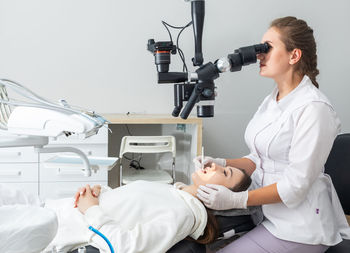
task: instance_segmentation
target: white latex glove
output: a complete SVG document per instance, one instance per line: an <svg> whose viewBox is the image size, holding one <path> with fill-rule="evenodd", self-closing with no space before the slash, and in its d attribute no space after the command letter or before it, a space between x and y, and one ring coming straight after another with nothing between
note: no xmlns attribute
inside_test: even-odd
<svg viewBox="0 0 350 253"><path fill-rule="evenodd" d="M208 208L216 210L226 210L236 208L247 208L248 195L248 191L238 192L234 192L224 186L220 185L210 184L205 185L207 186L200 185L197 191L197 196Z"/></svg>
<svg viewBox="0 0 350 253"><path fill-rule="evenodd" d="M209 164L214 163L220 166L225 167L226 167L226 159L220 158L213 158L209 156L206 156L205 155L203 163L205 168L205 165L211 165ZM194 164L195 166L195 170L203 169L202 168L202 158L201 156L197 156L197 157L193 159Z"/></svg>

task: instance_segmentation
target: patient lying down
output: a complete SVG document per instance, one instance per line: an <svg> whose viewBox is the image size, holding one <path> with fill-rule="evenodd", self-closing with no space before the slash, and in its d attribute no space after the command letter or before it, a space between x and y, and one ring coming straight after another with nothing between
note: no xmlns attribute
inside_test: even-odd
<svg viewBox="0 0 350 253"><path fill-rule="evenodd" d="M64 199L48 201L45 207L54 209L58 218L58 231L56 237L44 252L49 252L53 247L67 251L89 244L97 248L102 252L109 252L109 248L103 239L88 230L89 225L95 227L108 238L118 253L131 253L140 252L144 253L165 252L178 242L188 236L201 243L208 243L214 240L216 235L215 218L208 214L208 210L204 206L196 197L197 187L210 183L223 185L235 191L242 191L248 188L251 181L248 175L242 170L231 167L223 167L213 164L202 171L197 171L192 174L193 185L186 185L179 183L172 185L143 181L139 181L111 190L95 186L90 189L89 185L79 189L74 199Z"/></svg>

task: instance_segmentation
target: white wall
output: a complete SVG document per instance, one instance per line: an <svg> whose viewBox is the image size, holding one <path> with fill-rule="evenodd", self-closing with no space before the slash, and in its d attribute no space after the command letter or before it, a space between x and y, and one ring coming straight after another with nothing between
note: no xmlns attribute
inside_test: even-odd
<svg viewBox="0 0 350 253"><path fill-rule="evenodd" d="M153 56L146 49L147 39L167 40L168 36L160 21L164 20L175 25L183 25L190 20L190 5L181 0L139 0L131 1L107 0L0 0L0 77L17 80L43 96L55 100L63 97L70 103L93 109L102 113L110 112L123 113L129 112L146 113L171 113L173 106L173 85L160 85L156 83L156 73ZM318 79L322 90L332 101L343 123L343 132L350 132L350 119L348 113L350 106L348 81L350 66L349 60L350 22L350 0L321 1L317 0L296 0L292 1L270 0L252 0L248 1L226 0L207 0L205 26L203 40L203 50L205 61L212 61L233 52L237 47L259 43L271 20L280 16L293 15L306 20L314 29L318 47L319 64L320 74ZM243 137L245 127L258 105L274 86L273 81L259 77L257 64L245 68L240 72L223 74L216 82L218 93L215 108L216 118L204 120L204 142L206 153L216 156L239 156L246 153ZM188 66L193 55L193 39L192 28L183 33L180 43L187 57ZM178 56L172 58L172 71L181 71L181 66Z"/></svg>

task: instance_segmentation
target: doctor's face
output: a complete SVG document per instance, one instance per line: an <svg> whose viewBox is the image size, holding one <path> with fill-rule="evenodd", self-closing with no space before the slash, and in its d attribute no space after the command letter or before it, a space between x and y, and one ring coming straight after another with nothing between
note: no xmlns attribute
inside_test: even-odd
<svg viewBox="0 0 350 253"><path fill-rule="evenodd" d="M232 188L242 181L244 175L242 171L234 167L222 167L216 164L212 163L211 166L204 168L204 171L200 170L195 171L192 175L192 178L194 185L199 186L199 185L214 184L222 185L228 188Z"/></svg>
<svg viewBox="0 0 350 253"><path fill-rule="evenodd" d="M265 77L269 77L277 80L282 78L287 72L292 70L292 66L294 66L290 64L291 53L286 50L285 44L281 41L280 36L281 36L277 28L272 27L267 30L262 39L262 43L267 42L271 47L267 54L260 54L256 57L260 60L260 75Z"/></svg>

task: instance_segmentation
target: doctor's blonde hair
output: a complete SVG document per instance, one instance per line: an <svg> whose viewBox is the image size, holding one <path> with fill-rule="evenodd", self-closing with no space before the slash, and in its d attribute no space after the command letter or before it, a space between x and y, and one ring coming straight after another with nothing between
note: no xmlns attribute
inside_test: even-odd
<svg viewBox="0 0 350 253"><path fill-rule="evenodd" d="M319 73L319 70L317 68L317 52L315 39L313 33L313 29L309 27L305 21L292 16L288 16L273 20L270 25L270 27L277 28L281 35L281 39L285 46L287 51L290 52L294 49L299 49L303 52L300 61L296 65L295 70L303 75L307 75L315 86L319 88L318 82L316 81L316 77Z"/></svg>

